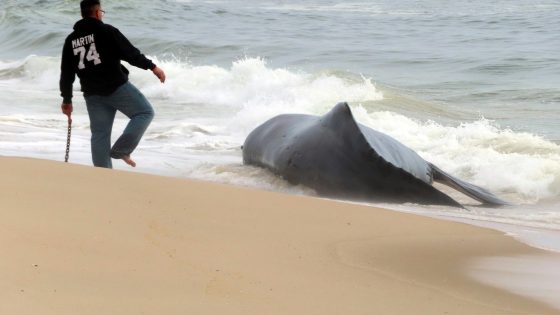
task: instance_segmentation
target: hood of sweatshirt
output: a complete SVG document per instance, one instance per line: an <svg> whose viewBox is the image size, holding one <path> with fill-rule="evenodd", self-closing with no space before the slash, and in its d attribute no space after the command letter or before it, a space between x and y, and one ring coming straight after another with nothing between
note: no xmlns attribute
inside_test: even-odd
<svg viewBox="0 0 560 315"><path fill-rule="evenodd" d="M101 21L91 17L87 17L82 19L75 23L73 29L77 31L81 31L86 32L91 31L98 27L100 25L105 24Z"/></svg>

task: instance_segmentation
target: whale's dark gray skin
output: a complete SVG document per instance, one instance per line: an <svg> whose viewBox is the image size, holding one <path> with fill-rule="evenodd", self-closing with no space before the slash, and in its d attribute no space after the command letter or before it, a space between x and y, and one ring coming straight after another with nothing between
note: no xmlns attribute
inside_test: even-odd
<svg viewBox="0 0 560 315"><path fill-rule="evenodd" d="M432 186L433 181L441 182L487 205L504 205L508 204L484 189L453 177L422 158L412 150L391 137L356 122L347 103L339 103L328 113L321 117L301 114L287 114L274 117L258 127L249 134L243 146L243 160L245 164L260 166L268 169L294 184L302 184L316 190L318 194L331 197L365 201L404 202L462 207L458 202Z"/></svg>

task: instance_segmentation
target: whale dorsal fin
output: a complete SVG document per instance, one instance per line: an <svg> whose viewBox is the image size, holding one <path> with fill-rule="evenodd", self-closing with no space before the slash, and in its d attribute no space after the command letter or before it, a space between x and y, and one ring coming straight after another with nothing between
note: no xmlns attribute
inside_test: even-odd
<svg viewBox="0 0 560 315"><path fill-rule="evenodd" d="M358 128L357 124L353 116L350 108L347 102L340 102L333 107L328 113L321 117L321 124L328 127L336 130L344 128Z"/></svg>
<svg viewBox="0 0 560 315"><path fill-rule="evenodd" d="M418 155L418 154L395 139L387 135L360 124L355 120L349 106L346 102L341 102L334 106L332 110L326 114L321 119L321 123L325 126L337 132L346 132L350 131L351 135L363 137L367 144L376 154L395 167L403 170L430 185L432 181L431 174L431 170L427 162Z"/></svg>

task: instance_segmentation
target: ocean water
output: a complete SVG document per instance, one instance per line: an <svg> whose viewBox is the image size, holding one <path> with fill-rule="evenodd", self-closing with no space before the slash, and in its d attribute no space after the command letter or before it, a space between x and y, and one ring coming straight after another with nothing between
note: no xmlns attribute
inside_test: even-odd
<svg viewBox="0 0 560 315"><path fill-rule="evenodd" d="M155 107L156 117L134 156L140 166L134 171L214 181L290 193L315 195L312 190L290 184L262 169L242 165L240 145L251 130L273 116L284 113L324 114L339 101L349 101L357 121L394 137L449 173L490 190L515 206L492 209L481 207L466 197L448 190L451 195L467 205L467 209L406 205L385 205L400 210L511 226L517 229L560 232L560 37L560 2L550 0L443 1L437 0L369 1L295 0L255 1L105 0L105 22L117 27L139 48L167 72L168 81L162 86L150 72L131 67L131 81L143 91ZM0 0L0 155L63 160L66 141L66 119L61 113L58 86L61 46L79 17L78 1L60 0ZM90 165L89 128L87 114L77 81L75 86L73 135L70 162ZM127 119L118 115L114 134L123 129ZM118 169L130 169L119 164Z"/></svg>

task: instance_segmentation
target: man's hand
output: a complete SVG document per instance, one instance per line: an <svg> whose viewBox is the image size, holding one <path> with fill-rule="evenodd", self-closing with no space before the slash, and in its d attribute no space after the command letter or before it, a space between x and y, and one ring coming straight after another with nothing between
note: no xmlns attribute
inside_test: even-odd
<svg viewBox="0 0 560 315"><path fill-rule="evenodd" d="M166 78L165 75L164 71L160 68L156 66L156 67L153 68L152 71L156 77L160 80L161 83L164 83Z"/></svg>
<svg viewBox="0 0 560 315"><path fill-rule="evenodd" d="M67 115L69 120L71 119L71 114L73 111L73 107L72 103L62 103L61 107L62 111L63 114Z"/></svg>

